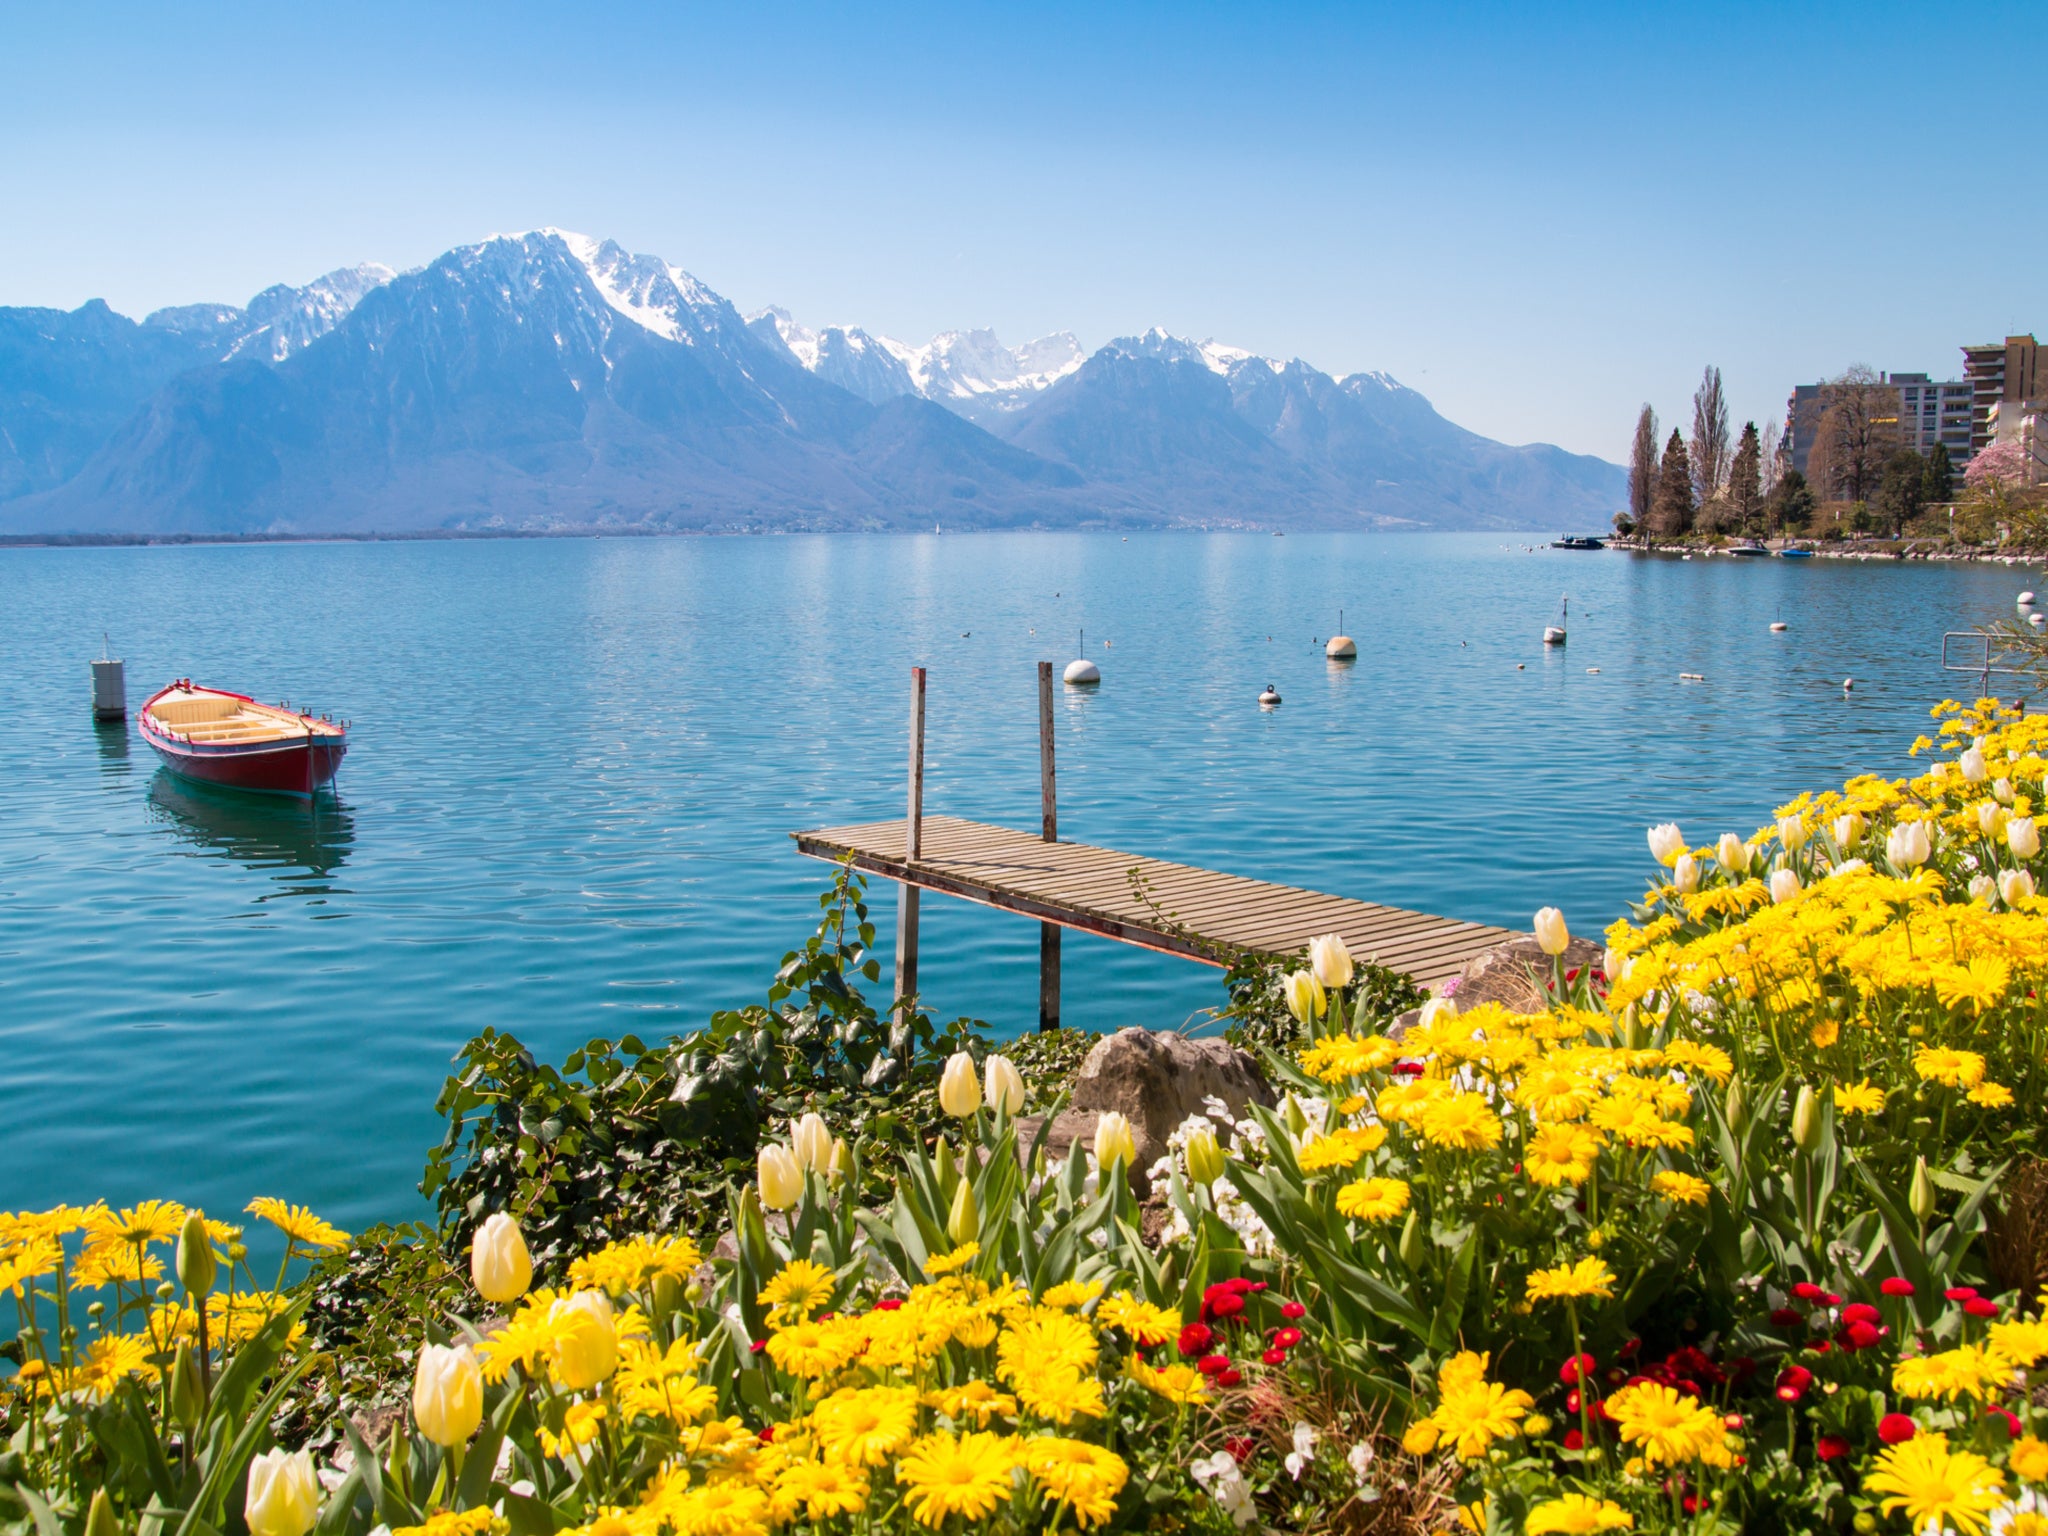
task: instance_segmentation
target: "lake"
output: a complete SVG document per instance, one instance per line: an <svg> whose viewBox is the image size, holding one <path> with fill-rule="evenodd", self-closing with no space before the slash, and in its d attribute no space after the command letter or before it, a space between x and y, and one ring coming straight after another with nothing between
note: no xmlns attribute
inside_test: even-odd
<svg viewBox="0 0 2048 1536"><path fill-rule="evenodd" d="M908 667L930 667L926 809L1031 827L1038 814L1035 662L1071 660L1081 631L1105 681L1058 698L1060 831L1078 840L1521 929L1544 903L1594 935L1644 886L1646 823L1677 818L1693 839L1760 826L1783 799L1861 770L1898 770L1933 701L1972 687L1940 671L1941 633L2006 615L2032 573L1990 566L1670 559L1529 549L1507 536L1021 535L390 543L1 551L0 1043L7 1087L0 1208L162 1194L224 1213L263 1193L305 1202L345 1227L424 1214L416 1178L440 1126L430 1106L455 1050L489 1025L554 1058L594 1035L665 1035L762 996L780 957L809 933L830 870L793 852L792 829L902 813ZM176 675L352 720L337 796L311 809L188 788L162 771L132 726L93 726L87 667L106 635L127 664L131 708ZM927 896L921 984L936 1015L975 1014L1012 1033L1035 1023L1037 934L1028 920ZM1063 999L1069 1024L1172 1027L1220 1001L1219 971L1069 934ZM1361 655L1351 667L1323 660L1341 609ZM1539 641L1570 593L1569 645ZM876 889L876 919L891 932L894 892Z"/></svg>

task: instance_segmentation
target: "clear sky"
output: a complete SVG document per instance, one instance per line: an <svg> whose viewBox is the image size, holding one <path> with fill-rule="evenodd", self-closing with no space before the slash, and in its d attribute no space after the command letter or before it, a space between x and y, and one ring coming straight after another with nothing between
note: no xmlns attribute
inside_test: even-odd
<svg viewBox="0 0 2048 1536"><path fill-rule="evenodd" d="M1955 376L1961 343L2048 326L2048 205L2039 156L2048 4L1679 5L935 4L388 4L31 4L0 0L0 303L74 306L94 296L133 316L172 302L230 300L364 259L404 268L491 233L558 224L676 261L747 310L779 302L810 323L851 323L916 342L941 329L990 325L1009 343L1067 328L1090 347L1154 324L1343 372L1384 368L1475 430L1622 458L1641 402L1677 421L1705 362L1723 367L1738 420L1780 413L1789 386L1854 364Z"/></svg>

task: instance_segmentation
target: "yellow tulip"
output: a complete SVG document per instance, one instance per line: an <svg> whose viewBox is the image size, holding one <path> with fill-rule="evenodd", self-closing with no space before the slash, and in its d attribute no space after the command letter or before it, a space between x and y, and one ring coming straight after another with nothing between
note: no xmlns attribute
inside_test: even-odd
<svg viewBox="0 0 2048 1536"><path fill-rule="evenodd" d="M551 1373L558 1384L570 1391L586 1391L612 1375L617 1366L617 1340L612 1306L601 1292L586 1290L556 1301L550 1309L550 1321L563 1325L551 1348Z"/></svg>
<svg viewBox="0 0 2048 1536"><path fill-rule="evenodd" d="M1018 1070L1008 1058L999 1054L991 1054L985 1063L985 1089L987 1101L990 1107L1007 1116L1014 1116L1021 1111L1026 1100L1025 1084Z"/></svg>
<svg viewBox="0 0 2048 1536"><path fill-rule="evenodd" d="M1099 1116L1094 1139L1094 1150L1098 1167L1106 1173L1114 1162L1120 1160L1127 1165L1135 1163L1137 1155L1131 1126L1126 1117L1111 1110Z"/></svg>
<svg viewBox="0 0 2048 1536"><path fill-rule="evenodd" d="M948 1116L965 1119L973 1116L982 1106L982 1094L971 1055L964 1051L954 1053L948 1060L942 1074L938 1095L941 1108Z"/></svg>
<svg viewBox="0 0 2048 1536"><path fill-rule="evenodd" d="M443 1448L466 1444L481 1423L483 1405L482 1380L479 1365L469 1345L445 1346L428 1343L420 1349L412 1394L413 1417L422 1436Z"/></svg>
<svg viewBox="0 0 2048 1536"><path fill-rule="evenodd" d="M795 1206L803 1194L805 1174L795 1155L788 1147L769 1142L760 1148L757 1159L757 1181L763 1206L770 1210L781 1211Z"/></svg>
<svg viewBox="0 0 2048 1536"><path fill-rule="evenodd" d="M251 1536L304 1536L315 1524L323 1494L309 1454L305 1451L289 1452L274 1448L255 1457L248 1466L244 1516Z"/></svg>
<svg viewBox="0 0 2048 1536"><path fill-rule="evenodd" d="M531 1283L531 1258L520 1227L512 1217L502 1212L491 1214L473 1236L471 1265L472 1279L479 1294L485 1301L500 1305L516 1301L526 1293Z"/></svg>

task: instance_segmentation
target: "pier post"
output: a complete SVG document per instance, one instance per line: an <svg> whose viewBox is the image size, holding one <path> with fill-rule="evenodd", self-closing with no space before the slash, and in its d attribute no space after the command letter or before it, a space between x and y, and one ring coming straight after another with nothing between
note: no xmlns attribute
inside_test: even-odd
<svg viewBox="0 0 2048 1536"><path fill-rule="evenodd" d="M1047 843L1057 842L1053 693L1053 666L1049 660L1038 663L1042 822L1042 838ZM1061 957L1061 929L1056 923L1041 924L1039 1029L1051 1031L1060 1027Z"/></svg>
<svg viewBox="0 0 2048 1536"><path fill-rule="evenodd" d="M909 739L908 790L905 857L912 862L920 858L924 747L926 668L913 666ZM917 990L919 887L905 880L900 893L895 959L896 1024L907 1021L907 1001Z"/></svg>

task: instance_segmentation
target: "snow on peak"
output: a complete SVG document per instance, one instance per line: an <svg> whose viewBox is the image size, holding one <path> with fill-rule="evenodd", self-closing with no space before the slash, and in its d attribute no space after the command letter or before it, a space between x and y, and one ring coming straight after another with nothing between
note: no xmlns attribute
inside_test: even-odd
<svg viewBox="0 0 2048 1536"><path fill-rule="evenodd" d="M365 296L398 275L390 268L379 263L365 263L332 271L302 287L278 284L252 297L243 315L246 328L229 351L227 357L260 356L277 363L323 336L339 325Z"/></svg>

